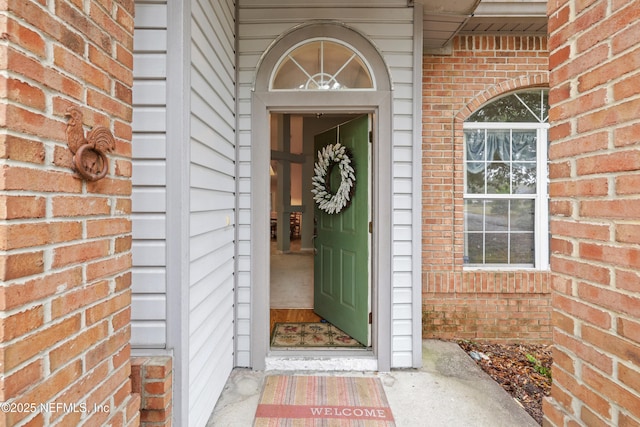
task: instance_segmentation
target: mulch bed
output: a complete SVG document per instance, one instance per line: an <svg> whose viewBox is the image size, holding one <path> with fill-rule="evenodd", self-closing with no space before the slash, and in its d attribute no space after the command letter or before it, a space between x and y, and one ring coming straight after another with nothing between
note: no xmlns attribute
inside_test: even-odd
<svg viewBox="0 0 640 427"><path fill-rule="evenodd" d="M550 345L516 344L499 344L462 340L457 342L459 346L469 354L483 370L487 373L499 384L541 425L543 419L542 402L544 397L550 394L552 380L551 376L552 354Z"/></svg>

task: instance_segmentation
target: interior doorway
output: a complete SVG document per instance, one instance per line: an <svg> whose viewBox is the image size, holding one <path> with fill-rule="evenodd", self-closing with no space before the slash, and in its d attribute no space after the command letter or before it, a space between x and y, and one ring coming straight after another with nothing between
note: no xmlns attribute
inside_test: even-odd
<svg viewBox="0 0 640 427"><path fill-rule="evenodd" d="M270 113L270 146L271 152L269 169L270 187L270 272L269 283L270 319L269 338L273 348L290 350L316 348L349 349L360 348L365 349L371 345L370 337L360 333L359 340L355 340L329 321L338 316L335 321L340 322L338 305L330 299L325 301L318 315L316 306L327 292L313 288L321 281L319 273L319 260L327 253L326 249L319 254L317 244L318 232L319 218L321 230L326 223L313 198L313 188L314 164L317 160L318 134L331 138L336 133L336 142L341 138L347 138L348 126L340 133L341 126L359 119L365 134L357 144L368 146L371 122L370 114L347 114L332 112L328 113ZM361 206L354 205L330 217L334 219L343 216L354 224L356 218L348 213L364 208L365 213L359 217L360 222L367 222L371 215L370 202L371 178L369 148L358 153L357 166L359 177L358 185ZM369 253L370 237L366 234L367 246L354 252L360 252L366 271L359 270L358 276L369 282L365 285L370 287L370 261ZM367 317L371 309L370 289L367 289L366 302L360 302ZM341 292L340 300L346 300L350 306L350 282ZM355 272L348 268L343 272L338 272L339 276L352 275L347 281L353 281ZM285 330L292 335L291 340L297 340L295 345L285 346L289 336L282 337ZM305 324L315 330L293 330L299 324ZM326 341L326 336L303 336L315 333L331 335L331 341ZM348 257L337 260L336 264L348 264ZM339 173L337 166L332 174L335 182ZM363 327L370 333L369 320ZM356 321L347 319L348 328ZM347 236L352 226L347 226ZM331 283L341 281L330 279Z"/></svg>

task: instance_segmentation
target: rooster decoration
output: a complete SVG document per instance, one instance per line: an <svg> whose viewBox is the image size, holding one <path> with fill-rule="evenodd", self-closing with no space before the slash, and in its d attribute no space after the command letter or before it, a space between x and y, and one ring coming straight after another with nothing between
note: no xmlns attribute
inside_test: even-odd
<svg viewBox="0 0 640 427"><path fill-rule="evenodd" d="M68 147L73 154L73 163L78 174L82 177L90 181L96 181L105 177L109 169L109 164L106 153L115 150L115 140L110 130L101 126L97 126L87 132L85 137L83 126L83 114L77 107L69 107L65 114L69 118L66 131Z"/></svg>

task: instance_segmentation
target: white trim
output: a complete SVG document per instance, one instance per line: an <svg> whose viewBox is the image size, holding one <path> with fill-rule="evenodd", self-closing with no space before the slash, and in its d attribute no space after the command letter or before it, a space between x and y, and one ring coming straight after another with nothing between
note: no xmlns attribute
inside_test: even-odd
<svg viewBox="0 0 640 427"><path fill-rule="evenodd" d="M548 178L548 133L549 125L538 128L538 148L539 152L537 158L538 175L535 208L535 230L541 230L544 232L534 232L534 238L537 249L535 252L535 265L537 270L549 270L549 220L548 203L549 199ZM540 179L541 175L543 179Z"/></svg>
<svg viewBox="0 0 640 427"><path fill-rule="evenodd" d="M363 371L372 372L379 371L376 358L372 356L366 357L359 357L355 356L351 357L346 356L341 358L328 357L321 355L303 357L297 355L275 356L270 356L267 358L265 370L278 371L296 371L300 370L327 371Z"/></svg>
<svg viewBox="0 0 640 427"><path fill-rule="evenodd" d="M264 369L267 365L269 351L269 288L268 283L269 271L268 258L263 255L269 253L269 180L263 178L269 176L269 145L264 143L264 130L268 128L269 112L317 112L372 113L373 127L377 143L373 144L372 152L374 176L372 186L374 192L373 203L372 280L373 285L372 298L374 318L372 329L373 353L377 358L377 370L388 371L391 366L392 343L391 339L392 327L392 243L392 103L391 92L382 90L363 92L322 91L302 92L268 92L268 78L275 63L290 46L301 41L329 33L357 43L360 51L368 50L367 56L378 64L373 63L373 76L378 83L378 88L391 86L390 75L382 57L367 39L362 39L360 34L340 25L324 23L306 26L280 39L261 59L252 95L252 112L251 140L263 142L253 144L251 152L251 318L251 360L253 369ZM345 357L333 353L324 357L344 361ZM366 360L372 357L366 353L362 355Z"/></svg>
<svg viewBox="0 0 640 427"><path fill-rule="evenodd" d="M166 188L167 208L167 250L166 264L167 274L167 347L173 354L173 419L177 425L188 425L189 379L189 334L184 332L189 330L189 170L188 166L190 157L189 149L190 131L189 127L190 105L190 85L189 56L191 39L190 25L191 21L190 2L167 1L168 19L167 37L168 41L167 54L167 93L168 97L166 117L167 151L167 183Z"/></svg>
<svg viewBox="0 0 640 427"><path fill-rule="evenodd" d="M288 48L284 49L278 49L279 53L275 52L273 48L278 48L283 45L287 46L291 45L284 40L289 38L298 39L300 34L305 33L314 28L325 27L330 30L322 31L317 35L309 35L309 38L318 37L336 37L336 34L342 34L346 31L352 33L358 34L365 43L366 49L359 49L353 44L348 45L357 50L361 54L363 58L368 58L374 53L369 51L373 49L380 58L384 57L381 51L371 41L366 35L357 29L333 20L320 19L299 24L273 41L264 52L256 64L254 82L252 89L254 91L267 91L270 83L270 79L263 79L262 87L257 87L258 82L260 81L257 77L258 72L264 67L265 60L269 59L269 69L273 70L277 62ZM380 82L376 82L376 89L385 91L393 89L392 82L389 78L389 81ZM385 62L386 76L391 76L391 71ZM372 78L375 80L375 73L372 66L371 71ZM378 84L384 84L384 86L378 86ZM360 42L358 45L362 46Z"/></svg>
<svg viewBox="0 0 640 427"><path fill-rule="evenodd" d="M519 130L522 129L541 129L539 128L549 129L550 125L548 123L532 122L464 122L463 127L465 129L504 129L506 128Z"/></svg>
<svg viewBox="0 0 640 427"><path fill-rule="evenodd" d="M412 212L413 216L412 223L414 230L412 244L412 261L414 266L412 270L412 321L412 348L412 367L417 368L422 367L422 253L422 169L422 85L423 71L422 67L423 55L423 6L419 3L414 3L414 70L413 113L414 117L413 126L413 159Z"/></svg>
<svg viewBox="0 0 640 427"><path fill-rule="evenodd" d="M521 200L536 200L536 194L534 193L514 194L494 193L479 194L481 193L468 193L464 192L462 197L467 198L480 200L487 199ZM537 161L536 164L537 167Z"/></svg>
<svg viewBox="0 0 640 427"><path fill-rule="evenodd" d="M236 35L234 45L234 51L236 54L235 78L234 79L236 83L234 96L235 98L235 142L235 172L234 170L236 198L235 196L234 241L234 273L236 276L234 284L234 330L233 334L234 338L234 367L239 365L237 348L238 326L237 317L238 319L238 283L237 274L239 270L239 258L240 254L238 242L239 242L239 218L240 206L238 194L240 194L240 181L238 178L240 175L239 163L240 153L240 146L238 133L238 129L240 128L238 111L240 111L240 92L238 83L239 81L239 67L237 66L239 47L239 18L239 2L235 1L235 22L234 31Z"/></svg>
<svg viewBox="0 0 640 427"><path fill-rule="evenodd" d="M481 264L468 264L463 267L463 271L480 271L503 272L512 272L516 271L523 272L537 272L543 270L539 268L533 267L530 265L521 265L513 264L509 265L495 264L479 265Z"/></svg>

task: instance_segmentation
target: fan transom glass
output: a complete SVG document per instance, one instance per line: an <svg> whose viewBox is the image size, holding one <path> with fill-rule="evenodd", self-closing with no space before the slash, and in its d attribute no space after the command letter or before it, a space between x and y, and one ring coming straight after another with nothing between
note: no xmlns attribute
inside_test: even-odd
<svg viewBox="0 0 640 427"><path fill-rule="evenodd" d="M303 91L350 90L369 90L374 89L373 79L366 63L356 51L336 41L321 39L306 42L294 48L283 56L276 67L271 82L271 90L299 90Z"/></svg>

